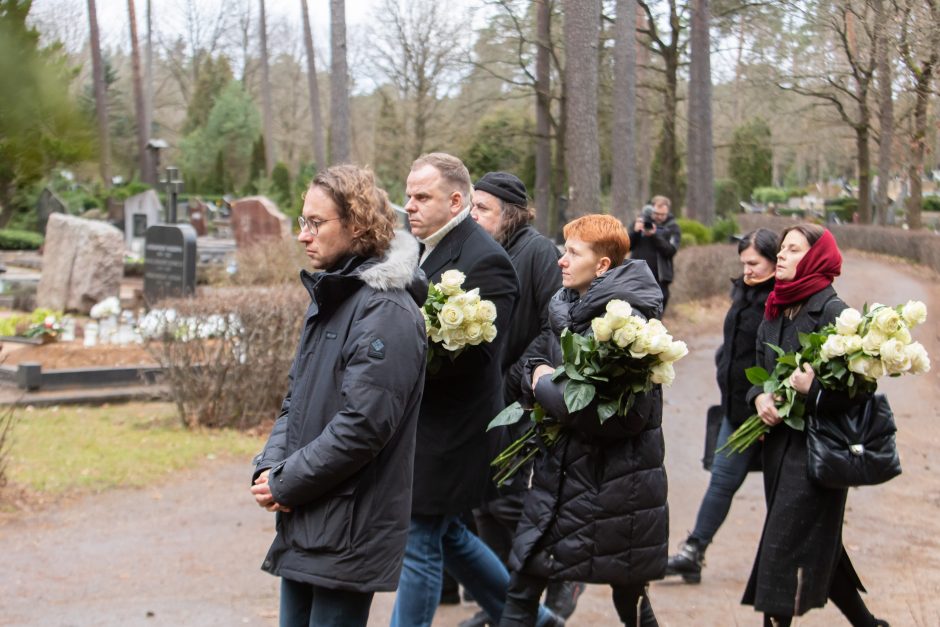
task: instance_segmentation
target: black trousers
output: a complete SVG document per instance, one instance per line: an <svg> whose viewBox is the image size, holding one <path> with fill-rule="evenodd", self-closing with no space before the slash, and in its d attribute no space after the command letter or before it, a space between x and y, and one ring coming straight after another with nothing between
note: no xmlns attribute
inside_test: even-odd
<svg viewBox="0 0 940 627"><path fill-rule="evenodd" d="M500 622L498 627L533 627L536 623L539 601L543 591L550 582L546 579L516 572L511 577L506 602ZM659 627L656 619L644 583L628 586L612 586L614 605L620 619L626 627Z"/></svg>
<svg viewBox="0 0 940 627"><path fill-rule="evenodd" d="M876 627L876 618L870 613L852 579L845 571L841 560L835 571L828 596L844 615L853 627ZM789 627L793 621L791 616L776 616L764 614L764 627Z"/></svg>

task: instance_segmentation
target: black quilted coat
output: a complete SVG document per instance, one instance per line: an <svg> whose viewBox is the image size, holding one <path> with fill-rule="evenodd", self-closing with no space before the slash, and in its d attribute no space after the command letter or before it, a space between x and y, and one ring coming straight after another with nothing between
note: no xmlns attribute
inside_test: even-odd
<svg viewBox="0 0 940 627"><path fill-rule="evenodd" d="M668 533L667 480L663 464L662 393L658 386L648 394L641 395L626 416L612 416L601 426L594 405L571 415L564 406L562 386L543 376L534 394L549 414L568 427L554 447L538 457L514 543L511 565L513 570L553 580L570 580L617 585L642 583L662 577L666 566ZM603 314L608 301L617 298L628 301L637 313L647 317L659 317L662 303L662 294L645 262L630 260L596 279L583 299L569 289L561 289L550 303L550 322L557 335L566 327L580 333L590 332L590 320ZM557 365L562 361L557 341L542 361ZM530 370L538 361L530 360Z"/></svg>

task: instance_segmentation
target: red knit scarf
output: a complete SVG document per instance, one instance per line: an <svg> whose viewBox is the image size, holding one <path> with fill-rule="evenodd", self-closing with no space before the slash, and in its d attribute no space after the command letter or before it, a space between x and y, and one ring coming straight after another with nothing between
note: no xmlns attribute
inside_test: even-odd
<svg viewBox="0 0 940 627"><path fill-rule="evenodd" d="M766 300L765 309L765 319L775 320L785 308L801 302L830 285L835 277L841 274L842 257L835 239L827 229L823 234L798 263L793 280L787 281L777 280L773 289Z"/></svg>

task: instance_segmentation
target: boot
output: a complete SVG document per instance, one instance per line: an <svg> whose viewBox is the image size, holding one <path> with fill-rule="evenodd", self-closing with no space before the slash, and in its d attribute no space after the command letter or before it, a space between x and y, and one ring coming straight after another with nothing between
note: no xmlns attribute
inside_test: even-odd
<svg viewBox="0 0 940 627"><path fill-rule="evenodd" d="M553 582L548 586L545 605L556 614L565 619L569 618L575 610L578 598L585 590L586 584L579 582L562 581L564 582Z"/></svg>
<svg viewBox="0 0 940 627"><path fill-rule="evenodd" d="M680 575L686 583L698 584L701 580L701 571L704 565L704 556L706 545L701 545L699 541L690 536L687 540L680 545L680 552L676 555L669 557L665 576Z"/></svg>
<svg viewBox="0 0 940 627"><path fill-rule="evenodd" d="M480 610L470 618L460 622L458 627L489 627L494 624L490 622L488 615L484 611Z"/></svg>

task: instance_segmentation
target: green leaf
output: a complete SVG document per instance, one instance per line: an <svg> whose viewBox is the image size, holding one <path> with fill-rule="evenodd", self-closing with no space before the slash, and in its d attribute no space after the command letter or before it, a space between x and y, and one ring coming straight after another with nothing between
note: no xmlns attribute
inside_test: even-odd
<svg viewBox="0 0 940 627"><path fill-rule="evenodd" d="M596 393L595 387L591 384L574 381L570 381L566 387L564 394L564 399L567 407L570 412L575 412L588 406L593 399Z"/></svg>
<svg viewBox="0 0 940 627"><path fill-rule="evenodd" d="M611 417L616 414L619 406L619 401L615 399L615 400L605 402L598 405L598 416L601 424Z"/></svg>
<svg viewBox="0 0 940 627"><path fill-rule="evenodd" d="M777 357L777 363L782 364L796 368L797 364L797 355L794 353L788 353Z"/></svg>
<svg viewBox="0 0 940 627"><path fill-rule="evenodd" d="M505 408L491 420L487 427L487 431L500 426L505 426L514 424L520 421L525 413L525 411L519 402L515 402Z"/></svg>
<svg viewBox="0 0 940 627"><path fill-rule="evenodd" d="M749 382L754 385L762 385L770 378L770 374L764 368L757 366L745 369L745 374Z"/></svg>
<svg viewBox="0 0 940 627"><path fill-rule="evenodd" d="M543 407L536 402L531 414L531 419L536 423L540 423L545 417L545 411Z"/></svg>
<svg viewBox="0 0 940 627"><path fill-rule="evenodd" d="M578 370L573 364L565 362L564 367L564 371L568 378L574 381L585 381L585 378Z"/></svg>
<svg viewBox="0 0 940 627"><path fill-rule="evenodd" d="M805 422L803 418L798 418L793 416L789 416L784 419L784 423L791 428L795 430L801 431L805 431Z"/></svg>
<svg viewBox="0 0 940 627"><path fill-rule="evenodd" d="M780 347L770 343L766 343L766 347L767 346L773 350L778 356L779 357L784 355L785 351L781 348Z"/></svg>

